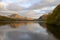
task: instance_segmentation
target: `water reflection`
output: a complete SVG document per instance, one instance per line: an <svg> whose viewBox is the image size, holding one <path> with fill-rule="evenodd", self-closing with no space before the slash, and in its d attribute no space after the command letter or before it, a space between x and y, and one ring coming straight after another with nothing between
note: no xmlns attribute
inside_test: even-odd
<svg viewBox="0 0 60 40"><path fill-rule="evenodd" d="M51 33L58 39L60 40L60 26L52 25L47 25L47 30Z"/></svg>
<svg viewBox="0 0 60 40"><path fill-rule="evenodd" d="M21 22L19 23L11 23L4 25L0 26L0 32L1 34L0 35L2 40L56 40L53 35L49 34L51 35L48 34L46 27L46 25L42 23L41 25L41 23L33 22ZM42 24L43 24L43 25L42 26Z"/></svg>
<svg viewBox="0 0 60 40"><path fill-rule="evenodd" d="M46 25L46 23L40 23L41 26L45 28L47 28L47 30L48 34L53 36L58 40L60 40L60 27L55 25Z"/></svg>

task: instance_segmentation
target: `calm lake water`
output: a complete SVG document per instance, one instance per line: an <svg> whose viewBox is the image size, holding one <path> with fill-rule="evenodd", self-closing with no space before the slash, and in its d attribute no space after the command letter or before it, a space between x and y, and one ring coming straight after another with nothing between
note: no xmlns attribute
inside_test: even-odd
<svg viewBox="0 0 60 40"><path fill-rule="evenodd" d="M19 22L21 23L16 23L4 24L4 25L0 23L1 24L0 27L0 40L57 40L53 35L53 34L48 31L47 30L46 25L41 23L33 22Z"/></svg>

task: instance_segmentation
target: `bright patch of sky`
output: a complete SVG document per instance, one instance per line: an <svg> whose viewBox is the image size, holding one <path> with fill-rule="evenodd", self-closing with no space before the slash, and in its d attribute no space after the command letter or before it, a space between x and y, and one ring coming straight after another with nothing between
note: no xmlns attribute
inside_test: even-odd
<svg viewBox="0 0 60 40"><path fill-rule="evenodd" d="M45 11L38 9L40 10L33 10L37 13L45 13Z"/></svg>

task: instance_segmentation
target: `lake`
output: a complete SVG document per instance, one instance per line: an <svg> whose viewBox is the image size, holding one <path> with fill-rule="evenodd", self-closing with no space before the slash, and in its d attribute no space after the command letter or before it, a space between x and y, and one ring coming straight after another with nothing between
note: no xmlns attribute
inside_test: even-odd
<svg viewBox="0 0 60 40"><path fill-rule="evenodd" d="M0 22L1 26L0 24L0 40L57 40L55 36L54 38L54 35L48 31L46 25L40 22L39 23L37 22L18 22L16 23L11 23L7 24L9 23L5 24L1 24Z"/></svg>

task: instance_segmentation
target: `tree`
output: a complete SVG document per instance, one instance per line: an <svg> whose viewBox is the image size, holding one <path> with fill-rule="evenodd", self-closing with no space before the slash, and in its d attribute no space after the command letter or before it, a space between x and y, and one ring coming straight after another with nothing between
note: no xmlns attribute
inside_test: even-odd
<svg viewBox="0 0 60 40"><path fill-rule="evenodd" d="M47 28L52 34L53 32L53 34L55 37L60 39L60 3L53 11L50 15L49 14L46 21L47 27Z"/></svg>
<svg viewBox="0 0 60 40"><path fill-rule="evenodd" d="M47 20L47 24L51 24L60 25L60 5L58 5L53 11L49 16L48 14Z"/></svg>

